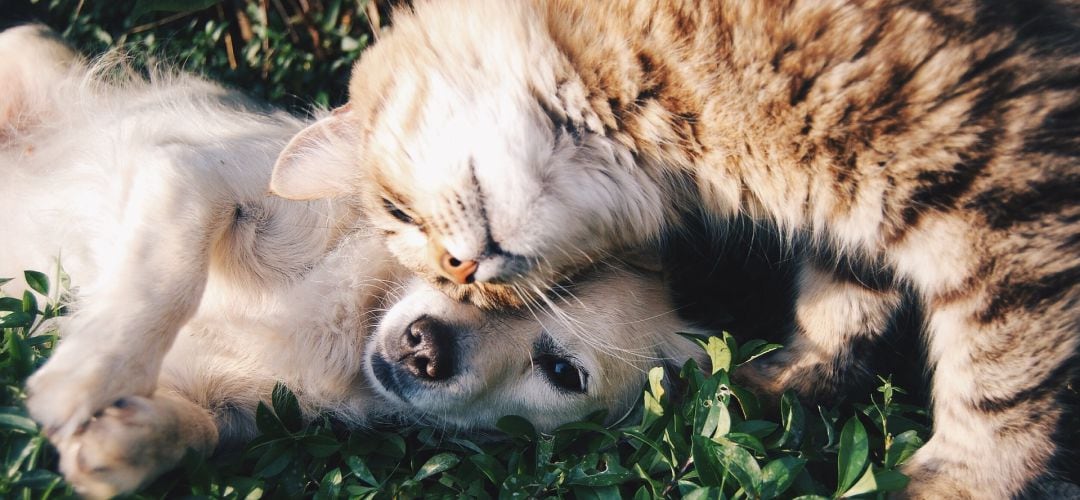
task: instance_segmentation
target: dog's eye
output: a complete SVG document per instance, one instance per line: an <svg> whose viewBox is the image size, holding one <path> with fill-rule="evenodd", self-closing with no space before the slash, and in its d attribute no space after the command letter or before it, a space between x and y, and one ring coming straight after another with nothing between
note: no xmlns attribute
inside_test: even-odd
<svg viewBox="0 0 1080 500"><path fill-rule="evenodd" d="M384 209L392 216L398 220L406 224L415 225L416 221L401 209L393 202L386 198L383 198Z"/></svg>
<svg viewBox="0 0 1080 500"><path fill-rule="evenodd" d="M566 358L550 355L541 355L536 358L535 362L540 368L551 383L561 390L577 393L585 393L587 385L587 374L576 366Z"/></svg>

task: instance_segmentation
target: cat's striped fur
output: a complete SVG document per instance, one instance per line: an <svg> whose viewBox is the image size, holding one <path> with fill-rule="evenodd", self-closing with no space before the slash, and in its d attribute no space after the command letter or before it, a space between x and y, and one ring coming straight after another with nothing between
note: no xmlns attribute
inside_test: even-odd
<svg viewBox="0 0 1080 500"><path fill-rule="evenodd" d="M395 27L356 66L348 108L297 137L277 167L272 188L281 195L300 198L358 193L374 212L392 250L403 263L481 305L515 304L603 256L654 243L675 226L671 209L698 203L720 223L737 213L755 218L810 254L830 257L810 260L801 273L796 335L781 355L741 375L769 393L792 386L807 394L827 393L844 379L856 343L873 339L898 303L897 284L910 287L925 305L929 359L934 373L934 437L904 467L913 478L905 494L920 498L1001 498L1019 495L1056 452L1052 437L1062 411L1057 400L1075 368L1080 324L1080 36L1075 5L1048 1L942 0L803 0L691 1L496 0L425 2L395 17ZM873 286L834 275L835 263L852 261L880 272Z"/></svg>

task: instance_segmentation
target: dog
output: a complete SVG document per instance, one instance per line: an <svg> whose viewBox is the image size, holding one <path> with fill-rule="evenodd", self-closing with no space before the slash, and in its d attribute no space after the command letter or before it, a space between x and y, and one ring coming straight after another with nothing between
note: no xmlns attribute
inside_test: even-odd
<svg viewBox="0 0 1080 500"><path fill-rule="evenodd" d="M650 367L681 364L702 354L693 342L673 333L694 328L678 317L658 271L603 262L553 296L516 311L488 311L449 298L401 268L387 252L353 199L298 203L266 195L272 166L289 139L309 123L200 78L154 70L147 81L116 56L89 64L42 26L22 26L0 33L0 86L10 90L0 97L0 166L7 181L0 189L0 205L10 213L28 213L2 222L4 234L17 235L0 248L0 276L21 276L24 269L56 269L58 259L72 279L71 315L57 319L63 338L50 360L27 382L27 408L60 452L60 469L79 494L96 499L134 490L176 465L189 448L206 456L223 444L241 442L255 436L254 413L260 401L269 401L276 382L292 389L306 418L325 413L355 429L381 422L417 424L466 431L491 431L499 417L513 413L530 419L541 432L604 409L613 423L633 409ZM25 284L15 280L4 287L10 293Z"/></svg>

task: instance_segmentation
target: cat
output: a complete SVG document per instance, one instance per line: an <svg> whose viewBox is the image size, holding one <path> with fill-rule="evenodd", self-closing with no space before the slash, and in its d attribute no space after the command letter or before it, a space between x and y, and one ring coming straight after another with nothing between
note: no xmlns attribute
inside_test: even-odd
<svg viewBox="0 0 1080 500"><path fill-rule="evenodd" d="M543 432L604 409L614 424L635 410L650 367L676 369L692 357L705 367L704 352L675 331L705 333L678 317L659 272L611 263L566 286L560 311L543 302L527 311L489 311L450 299L401 269L384 249L362 213L345 202L291 202L264 195L276 154L307 123L194 76L156 71L149 82L108 58L89 66L42 26L26 26L0 32L0 108L12 111L0 116L0 169L5 172L0 201L10 213L33 213L32 217L7 217L0 226L11 237L0 249L0 276L22 276L22 269L55 270L58 255L74 286L66 303L74 314L57 319L62 339L51 358L27 381L27 407L60 452L60 469L79 495L101 499L132 491L179 463L188 448L203 455L254 438L256 405L271 400L276 381L294 390L305 419L324 413L355 429L378 423L418 425L469 432L493 432L498 418L510 413L525 417ZM3 284L2 292L23 294L22 281Z"/></svg>
<svg viewBox="0 0 1080 500"><path fill-rule="evenodd" d="M347 106L296 136L276 164L271 191L292 199L360 198L396 259L452 295L489 308L517 306L603 258L627 258L680 230L675 213L700 206L717 228L736 216L747 217L804 256L797 279L796 327L784 351L736 374L766 395L791 387L807 397L823 397L844 384L860 353L857 347L874 341L908 288L925 310L928 365L933 371L933 437L902 468L912 478L903 495L913 498L1005 498L1021 495L1057 451L1053 436L1062 416L1059 398L1075 371L1080 335L1080 111L1080 9L1068 2L971 0L753 0L740 2L535 0L423 2L396 12L392 28L355 66ZM869 282L847 267L873 271Z"/></svg>

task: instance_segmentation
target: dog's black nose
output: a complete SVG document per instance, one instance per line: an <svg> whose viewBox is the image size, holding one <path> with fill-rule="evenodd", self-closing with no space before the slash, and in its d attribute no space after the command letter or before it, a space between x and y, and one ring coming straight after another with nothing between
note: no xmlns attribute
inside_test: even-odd
<svg viewBox="0 0 1080 500"><path fill-rule="evenodd" d="M420 379L432 381L440 381L448 379L455 374L455 332L452 326L428 316L424 316L408 325L400 339L398 362L405 371Z"/></svg>

